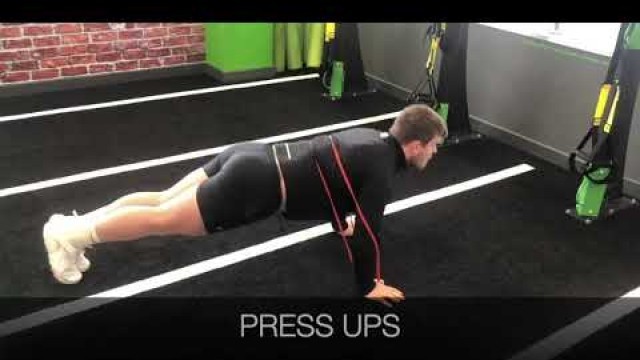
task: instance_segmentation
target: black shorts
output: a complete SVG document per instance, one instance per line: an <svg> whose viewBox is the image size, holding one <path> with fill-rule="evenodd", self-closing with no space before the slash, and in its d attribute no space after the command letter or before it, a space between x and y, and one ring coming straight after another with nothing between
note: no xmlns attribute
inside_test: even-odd
<svg viewBox="0 0 640 360"><path fill-rule="evenodd" d="M275 213L281 206L281 195L278 171L272 151L271 145L256 143L241 143L230 147L202 167L209 177L197 188L197 201L204 224L209 233L242 225L267 217Z"/></svg>

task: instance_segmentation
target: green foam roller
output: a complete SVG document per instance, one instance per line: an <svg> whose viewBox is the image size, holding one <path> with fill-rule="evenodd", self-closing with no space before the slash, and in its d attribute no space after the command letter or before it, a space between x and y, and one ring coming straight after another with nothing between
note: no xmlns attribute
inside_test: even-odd
<svg viewBox="0 0 640 360"><path fill-rule="evenodd" d="M276 68L279 73L285 70L286 39L285 32L285 23L274 23L274 59Z"/></svg>
<svg viewBox="0 0 640 360"><path fill-rule="evenodd" d="M627 43L626 44L627 49L633 50L637 50L640 49L640 23L632 23L627 30L626 39Z"/></svg>
<svg viewBox="0 0 640 360"><path fill-rule="evenodd" d="M297 70L302 68L302 23L286 23L286 38L287 68L291 70Z"/></svg>
<svg viewBox="0 0 640 360"><path fill-rule="evenodd" d="M303 62L306 62L307 52L308 52L309 36L309 23L302 23L302 46Z"/></svg>
<svg viewBox="0 0 640 360"><path fill-rule="evenodd" d="M324 34L325 28L324 23L310 23L307 25L306 42L306 54L305 60L307 67L316 68L320 68L322 61L323 50L324 44Z"/></svg>

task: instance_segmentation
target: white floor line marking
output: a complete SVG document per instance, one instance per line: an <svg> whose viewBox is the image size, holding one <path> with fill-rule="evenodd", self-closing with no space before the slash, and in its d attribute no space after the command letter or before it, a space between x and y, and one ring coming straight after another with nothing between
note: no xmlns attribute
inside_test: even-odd
<svg viewBox="0 0 640 360"><path fill-rule="evenodd" d="M320 225L283 236L262 243L161 274L102 292L83 298L40 310L30 314L0 323L0 337L16 333L25 330L68 316L145 292L240 262L322 236L333 231L330 222ZM525 173L534 169L527 163L510 168L440 189L407 198L387 205L385 209L385 215L387 215L453 195Z"/></svg>
<svg viewBox="0 0 640 360"><path fill-rule="evenodd" d="M221 152L231 145L233 144L180 154L167 157L139 162L85 172L67 176L11 187L0 190L0 198L9 196L67 184L107 176L173 163L185 161L208 156L212 156ZM360 119L319 127L297 131L255 140L264 143L273 143L292 140L315 135L387 120L395 118L400 112L398 111Z"/></svg>
<svg viewBox="0 0 640 360"><path fill-rule="evenodd" d="M551 359L557 356L591 335L632 312L640 307L640 286L619 298L605 305L583 317L569 325L553 333L545 338L513 356L509 360L544 360Z"/></svg>
<svg viewBox="0 0 640 360"><path fill-rule="evenodd" d="M288 77L257 81L198 89L146 96L106 102L45 110L28 113L0 116L0 123L4 122L20 120L31 118L83 111L113 107L175 98L189 96L234 90L288 82L319 78L318 73L298 76Z"/></svg>

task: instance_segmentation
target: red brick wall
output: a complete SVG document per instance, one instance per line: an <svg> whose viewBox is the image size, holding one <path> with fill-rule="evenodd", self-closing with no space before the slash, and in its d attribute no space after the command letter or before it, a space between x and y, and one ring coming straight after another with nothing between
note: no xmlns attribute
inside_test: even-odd
<svg viewBox="0 0 640 360"><path fill-rule="evenodd" d="M204 29L202 23L0 23L0 84L7 83L32 82L66 77L89 76L93 74L141 70L150 68L165 67L188 63L204 62Z"/></svg>

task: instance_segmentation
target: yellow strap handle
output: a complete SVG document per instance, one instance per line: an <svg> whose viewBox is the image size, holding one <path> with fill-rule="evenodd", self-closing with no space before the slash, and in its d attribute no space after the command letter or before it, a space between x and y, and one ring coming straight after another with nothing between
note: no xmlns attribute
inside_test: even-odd
<svg viewBox="0 0 640 360"><path fill-rule="evenodd" d="M427 59L426 64L426 68L429 74L432 75L434 70L437 54L438 49L440 45L441 38L440 34L436 34L431 40ZM441 23L442 32L446 31L446 23Z"/></svg>
<svg viewBox="0 0 640 360"><path fill-rule="evenodd" d="M601 88L596 108L593 120L593 126L600 126L601 121L604 115L604 113L609 96L611 90L612 84L604 84Z"/></svg>
<svg viewBox="0 0 640 360"><path fill-rule="evenodd" d="M431 42L427 60L426 65L427 70L430 75L432 75L434 70L434 66L436 61L437 54L437 50L439 46L440 39L439 37L431 40Z"/></svg>
<svg viewBox="0 0 640 360"><path fill-rule="evenodd" d="M619 86L616 86L616 90L615 97L612 104L611 110L610 110L608 118L604 128L604 132L608 134L610 133L615 115L618 101L619 100L620 92Z"/></svg>
<svg viewBox="0 0 640 360"><path fill-rule="evenodd" d="M328 42L334 39L335 37L335 27L336 23L326 23L325 30L325 42Z"/></svg>

